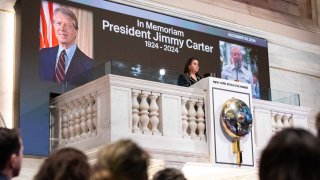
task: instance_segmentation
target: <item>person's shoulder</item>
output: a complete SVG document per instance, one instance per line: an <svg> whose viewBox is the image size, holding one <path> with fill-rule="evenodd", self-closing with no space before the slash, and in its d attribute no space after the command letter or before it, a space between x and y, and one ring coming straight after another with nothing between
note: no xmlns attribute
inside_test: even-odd
<svg viewBox="0 0 320 180"><path fill-rule="evenodd" d="M178 80L177 85L181 86L185 86L186 87L190 86L189 78L187 74L183 73L181 75L180 73Z"/></svg>
<svg viewBox="0 0 320 180"><path fill-rule="evenodd" d="M56 50L58 50L58 46L53 46L55 47L42 48L41 47L40 52L46 52Z"/></svg>
<svg viewBox="0 0 320 180"><path fill-rule="evenodd" d="M75 59L76 64L80 65L81 66L86 68L84 69L88 69L87 70L92 68L93 66L93 59L92 59L89 57L77 47L77 48L74 55L73 59Z"/></svg>
<svg viewBox="0 0 320 180"><path fill-rule="evenodd" d="M75 54L76 54L77 57L82 59L83 60L92 62L93 60L93 59L87 56L81 49L77 47L76 50Z"/></svg>
<svg viewBox="0 0 320 180"><path fill-rule="evenodd" d="M188 75L184 73L182 73L179 75L179 79L180 78L188 79Z"/></svg>
<svg viewBox="0 0 320 180"><path fill-rule="evenodd" d="M43 55L47 55L45 54L51 53L55 51L58 52L58 46L53 46L55 47L42 48L40 49L40 53L41 57Z"/></svg>
<svg viewBox="0 0 320 180"><path fill-rule="evenodd" d="M228 64L228 65L223 66L222 71L231 72L234 67L232 64Z"/></svg>
<svg viewBox="0 0 320 180"><path fill-rule="evenodd" d="M178 75L181 76L181 77L186 75L183 73L182 73Z"/></svg>
<svg viewBox="0 0 320 180"><path fill-rule="evenodd" d="M228 64L224 66L224 68L229 69L235 68L234 67L234 65L232 64Z"/></svg>
<svg viewBox="0 0 320 180"><path fill-rule="evenodd" d="M244 67L242 65L241 69L243 73L247 76L251 76L252 78L252 73Z"/></svg>

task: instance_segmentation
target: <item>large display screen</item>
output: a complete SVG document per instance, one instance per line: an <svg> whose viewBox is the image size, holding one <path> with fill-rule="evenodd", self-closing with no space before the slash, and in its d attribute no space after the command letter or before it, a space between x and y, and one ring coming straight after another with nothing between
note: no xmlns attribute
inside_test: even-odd
<svg viewBox="0 0 320 180"><path fill-rule="evenodd" d="M215 73L219 77L248 83L252 84L254 98L264 98L264 93L258 88L262 87L266 89L270 87L268 59L267 40L197 22L143 9L112 2L100 0L92 1L81 0L61 1L44 1L36 0L37 3L21 2L21 53L20 62L21 66L20 101L20 121L22 132L25 137L25 154L40 155L47 155L49 146L48 142L49 136L48 132L50 112L48 103L53 94L62 92L60 84L64 81L75 82L81 80L85 83L88 74L84 72L111 60L123 61L125 63L137 64L155 69L165 69L182 74L186 61L191 57L195 57L199 62L200 74L209 73ZM40 142L47 142L41 144L34 141L35 136ZM57 71L57 67L62 64L63 69ZM65 71L66 75L61 75L60 71ZM41 132L48 135L37 136Z"/></svg>

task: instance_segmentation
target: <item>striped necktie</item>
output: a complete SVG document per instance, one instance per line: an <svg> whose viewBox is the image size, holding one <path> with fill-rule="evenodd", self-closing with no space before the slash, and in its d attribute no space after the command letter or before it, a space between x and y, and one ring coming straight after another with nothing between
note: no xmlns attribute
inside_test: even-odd
<svg viewBox="0 0 320 180"><path fill-rule="evenodd" d="M55 71L55 76L56 80L59 84L63 84L61 83L65 82L66 75L65 74L65 61L66 63L65 59L66 51L64 50L62 51L61 51Z"/></svg>

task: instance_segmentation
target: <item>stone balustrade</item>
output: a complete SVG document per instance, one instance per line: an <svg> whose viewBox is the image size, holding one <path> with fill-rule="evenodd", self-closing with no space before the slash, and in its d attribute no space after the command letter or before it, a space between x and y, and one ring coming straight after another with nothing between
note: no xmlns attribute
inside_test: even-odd
<svg viewBox="0 0 320 180"><path fill-rule="evenodd" d="M284 113L271 111L271 118L272 128L272 132L275 133L282 130L284 128L291 127L293 126L292 121L292 114L286 114Z"/></svg>
<svg viewBox="0 0 320 180"><path fill-rule="evenodd" d="M85 85L59 96L53 100L51 106L58 107L51 112L54 123L52 134L52 139L59 139L59 142L52 146L55 148L70 146L74 146L84 150L96 149L121 138L129 138L134 139L143 146L149 149L155 157L162 157L169 160L174 156L189 157L190 160L197 162L207 162L209 154L206 133L206 124L204 106L204 93L202 90L130 78L113 75L107 75Z"/></svg>
<svg viewBox="0 0 320 180"><path fill-rule="evenodd" d="M297 127L301 128L308 129L308 116L310 109L308 108L291 105L283 104L280 103L261 100L256 100L256 98L253 102L254 124L254 130L256 150L257 161L262 150L267 144L272 136L273 135L284 128L291 127Z"/></svg>
<svg viewBox="0 0 320 180"><path fill-rule="evenodd" d="M59 117L61 124L61 138L60 143L63 144L71 143L97 134L96 129L97 125L96 108L96 97L92 95L88 94L87 95L73 99L74 98L66 99L65 101L59 102L59 107L60 111L59 113Z"/></svg>
<svg viewBox="0 0 320 180"><path fill-rule="evenodd" d="M150 134L158 136L162 136L162 130L158 127L163 121L159 117L161 106L159 106L159 100L162 93L152 92L142 90L132 89L132 132L135 133L146 134ZM195 99L186 97L181 97L181 109L182 137L184 138L195 139L199 140L206 141L205 128L205 119L203 107L203 98L199 99Z"/></svg>
<svg viewBox="0 0 320 180"><path fill-rule="evenodd" d="M176 164L188 162L194 162L209 163L209 150L208 131L206 128L207 121L205 112L210 110L205 108L205 92L200 89L183 87L161 83L113 75L107 75L94 81L57 97L52 101L51 106L56 108L51 111L51 117L53 124L51 131L52 139L58 139L58 143L53 144L52 148L56 148L68 146L72 146L86 151L89 156L94 157L98 150L110 143L119 139L126 138L132 139L145 148L151 153L153 158L163 160L167 163L171 163ZM301 107L287 105L261 100L253 100L253 106L254 126L253 131L256 149L256 156L258 156L273 134L289 126L308 128L307 120L309 109Z"/></svg>

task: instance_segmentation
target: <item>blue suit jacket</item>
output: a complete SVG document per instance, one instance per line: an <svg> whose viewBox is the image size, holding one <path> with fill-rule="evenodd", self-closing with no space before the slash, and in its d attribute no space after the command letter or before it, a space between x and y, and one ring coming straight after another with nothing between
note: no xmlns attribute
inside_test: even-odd
<svg viewBox="0 0 320 180"><path fill-rule="evenodd" d="M3 174L1 172L0 174L0 180L9 180L9 178Z"/></svg>
<svg viewBox="0 0 320 180"><path fill-rule="evenodd" d="M81 84L90 81L90 73L86 71L89 71L93 66L93 60L86 55L77 47L73 57L66 74L66 81L67 83L76 84ZM58 51L59 46L55 46L55 47L48 48L44 48L40 50L40 78L41 80L50 81L55 81L55 73L56 59Z"/></svg>

